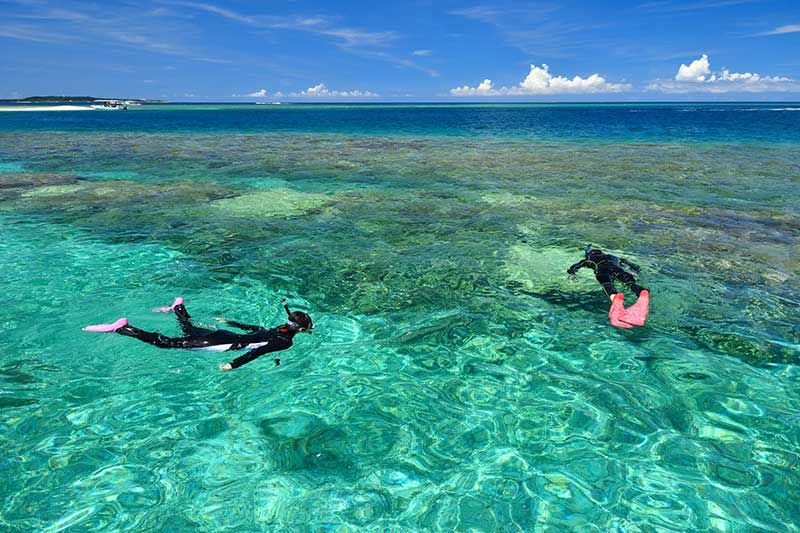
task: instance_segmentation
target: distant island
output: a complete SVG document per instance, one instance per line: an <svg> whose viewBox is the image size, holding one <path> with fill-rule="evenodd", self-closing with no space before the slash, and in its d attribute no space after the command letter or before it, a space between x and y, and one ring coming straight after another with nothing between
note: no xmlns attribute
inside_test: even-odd
<svg viewBox="0 0 800 533"><path fill-rule="evenodd" d="M127 98L101 98L89 96L32 96L19 99L0 99L0 103L88 103L105 100L115 100L139 103L139 104L148 103L163 103L163 100Z"/></svg>

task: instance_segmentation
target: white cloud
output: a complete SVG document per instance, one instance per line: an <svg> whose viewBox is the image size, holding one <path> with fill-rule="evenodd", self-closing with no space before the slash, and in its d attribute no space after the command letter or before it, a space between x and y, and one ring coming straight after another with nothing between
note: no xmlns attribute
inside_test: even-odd
<svg viewBox="0 0 800 533"><path fill-rule="evenodd" d="M102 45L104 50L113 46L139 50L197 61L224 64L230 61L203 56L204 46L190 46L185 36L193 34L194 25L183 16L177 16L168 10L135 8L128 2L114 8L112 14L102 3L60 2L71 8L51 7L47 4L58 4L49 0L13 0L5 4L16 4L19 9L4 9L0 22L0 37L27 41L56 44L75 42ZM119 65L113 65L115 69L119 70Z"/></svg>
<svg viewBox="0 0 800 533"><path fill-rule="evenodd" d="M741 92L777 92L800 91L800 84L791 78L776 76L763 76L757 73L739 73L724 69L717 73L713 73L707 54L702 54L700 58L693 61L688 65L681 64L673 80L656 80L648 85L647 90L669 93L693 93L697 92L716 93Z"/></svg>
<svg viewBox="0 0 800 533"><path fill-rule="evenodd" d="M231 10L210 4L197 2L190 2L176 1L173 5L184 7L192 8L205 11L232 20L245 24L252 25L256 25L256 19L250 16L242 15Z"/></svg>
<svg viewBox="0 0 800 533"><path fill-rule="evenodd" d="M61 44L76 40L76 38L72 35L41 30L33 26L24 24L5 24L0 26L0 38L5 38L43 43Z"/></svg>
<svg viewBox="0 0 800 533"><path fill-rule="evenodd" d="M683 81L700 82L705 81L706 76L710 75L710 63L709 63L707 54L702 54L701 58L691 62L689 66L681 64L675 78L678 81Z"/></svg>
<svg viewBox="0 0 800 533"><path fill-rule="evenodd" d="M631 88L629 84L608 83L600 74L593 74L586 78L576 76L571 79L561 76L554 76L550 74L548 65L543 64L541 68L531 64L531 70L525 79L517 85L512 87L495 87L490 79L486 79L476 87L463 86L451 89L450 93L455 96L506 96L539 95L573 93L596 93L619 92L625 91Z"/></svg>
<svg viewBox="0 0 800 533"><path fill-rule="evenodd" d="M373 46L382 46L397 38L397 34L391 31L373 32L365 31L349 28L338 28L318 29L316 25L308 29L311 31L339 39L341 42L340 46L344 48L352 47Z"/></svg>
<svg viewBox="0 0 800 533"><path fill-rule="evenodd" d="M565 8L559 5L564 2L484 2L491 5L483 5L450 11L450 14L489 25L509 46L520 49L527 55L535 57L570 57L590 51L595 54L598 48L607 49L613 44L607 40L587 39L587 34L591 34L595 28L586 26L564 12ZM471 46L481 46L481 42L463 44L467 50Z"/></svg>
<svg viewBox="0 0 800 533"><path fill-rule="evenodd" d="M343 91L331 90L326 87L324 83L320 83L303 91L290 93L289 96L303 98L372 98L380 96L378 94L368 91L355 90L349 91Z"/></svg>
<svg viewBox="0 0 800 533"><path fill-rule="evenodd" d="M298 30L322 35L334 38L338 41L338 46L344 49L362 47L383 46L399 37L394 31L368 31L352 28L335 26L331 19L321 16L287 16L265 15L245 15L227 8L208 3L176 0L171 2L174 5L204 11L251 27L271 29Z"/></svg>
<svg viewBox="0 0 800 533"><path fill-rule="evenodd" d="M404 57L399 57L380 51L401 37L394 31L371 31L348 27L339 27L337 19L320 15L306 16L288 15L284 16L274 15L246 15L227 8L208 3L184 0L161 0L167 3L213 14L257 29L299 31L330 38L337 48L348 53L422 71L433 77L438 76L438 72L415 63Z"/></svg>
<svg viewBox="0 0 800 533"><path fill-rule="evenodd" d="M710 9L721 8L757 2L759 0L709 0L691 3L687 2L680 3L676 3L669 0L660 0L641 4L636 8L652 12L661 12L665 13L669 12L692 11Z"/></svg>
<svg viewBox="0 0 800 533"><path fill-rule="evenodd" d="M413 57L414 56L426 57L432 55L432 51L430 50L422 49L420 50L414 50L412 53Z"/></svg>
<svg viewBox="0 0 800 533"><path fill-rule="evenodd" d="M800 32L800 24L793 24L791 25L786 25L779 27L767 32L756 34L759 35L777 35Z"/></svg>
<svg viewBox="0 0 800 533"><path fill-rule="evenodd" d="M488 96L500 94L497 90L493 88L493 82L489 79L484 79L478 86L473 88L465 85L466 86L455 88L450 90L450 93L456 96L468 96L473 95Z"/></svg>
<svg viewBox="0 0 800 533"><path fill-rule="evenodd" d="M244 94L233 94L232 97L240 98L257 97L255 98L262 97L268 97L268 92L263 88L253 92Z"/></svg>

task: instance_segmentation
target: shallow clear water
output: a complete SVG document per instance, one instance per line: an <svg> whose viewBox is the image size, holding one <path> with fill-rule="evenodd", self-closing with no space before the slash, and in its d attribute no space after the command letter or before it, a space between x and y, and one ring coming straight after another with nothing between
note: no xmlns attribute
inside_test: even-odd
<svg viewBox="0 0 800 533"><path fill-rule="evenodd" d="M6 296L0 311L0 494L0 528L12 530L351 530L387 528L392 531L677 530L796 531L800 526L799 270L800 113L773 111L793 105L741 106L342 106L159 107L109 113L20 113L0 115L0 277ZM265 357L227 375L218 372L221 354L161 350L115 335L89 335L79 327L124 316L142 328L178 334L172 317L148 312L181 294L200 323L221 315L252 323L279 324L281 296L313 315L317 329L283 354L280 368ZM580 256L587 241L640 263L654 299L647 327L625 332L607 325L607 301L588 272L571 283L563 271Z"/></svg>

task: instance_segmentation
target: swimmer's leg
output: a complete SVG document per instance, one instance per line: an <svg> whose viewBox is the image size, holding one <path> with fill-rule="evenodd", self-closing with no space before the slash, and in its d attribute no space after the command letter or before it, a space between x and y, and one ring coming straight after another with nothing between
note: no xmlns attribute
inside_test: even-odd
<svg viewBox="0 0 800 533"><path fill-rule="evenodd" d="M625 311L624 304L624 294L618 292L614 286L613 280L616 276L614 271L604 270L599 270L596 274L596 279L602 286L605 293L610 299L612 303L609 309L609 321L613 326L628 329L633 327L622 320Z"/></svg>
<svg viewBox="0 0 800 533"><path fill-rule="evenodd" d="M628 272L624 271L619 271L615 277L627 286L632 292L638 296L640 295L642 291L647 291L648 289L637 284L636 279L633 275Z"/></svg>
<svg viewBox="0 0 800 533"><path fill-rule="evenodd" d="M174 306L174 311L180 327L185 336L203 336L213 332L214 330L198 327L193 324L184 304L182 302Z"/></svg>
<svg viewBox="0 0 800 533"><path fill-rule="evenodd" d="M161 348L167 348L190 349L198 346L196 340L190 337L168 337L156 332L148 332L135 327L129 324L127 324L116 330L118 334L135 338L141 341L155 346Z"/></svg>
<svg viewBox="0 0 800 533"><path fill-rule="evenodd" d="M171 305L152 309L153 312L161 312L166 313L174 311L177 306L184 304L184 299L181 297L176 297Z"/></svg>
<svg viewBox="0 0 800 533"><path fill-rule="evenodd" d="M626 309L622 305L621 300L617 306L615 296L612 296L612 309L609 314L612 324L618 327L626 327L620 324L627 324L637 326L643 326L647 318L649 310L649 290L637 284L636 279L631 273L620 269L611 270L609 277L613 279L618 280L624 284L633 292L638 296L637 302L633 305Z"/></svg>
<svg viewBox="0 0 800 533"><path fill-rule="evenodd" d="M616 293L612 298L612 303L609 310L609 321L613 326L626 329L632 328L633 326L623 320L625 315L624 300L624 294L620 293Z"/></svg>
<svg viewBox="0 0 800 533"><path fill-rule="evenodd" d="M615 288L613 284L612 277L610 273L606 271L599 271L596 275L596 279L601 285L606 295L613 301L614 299L614 295L618 292Z"/></svg>
<svg viewBox="0 0 800 533"><path fill-rule="evenodd" d="M650 295L648 289L637 284L634 276L627 272L620 272L616 277L638 296L636 303L625 310L621 320L630 324L637 326L643 326L647 318L649 311Z"/></svg>
<svg viewBox="0 0 800 533"><path fill-rule="evenodd" d="M635 304L626 309L622 317L623 321L636 326L643 326L648 316L649 310L650 295L648 289L642 289Z"/></svg>
<svg viewBox="0 0 800 533"><path fill-rule="evenodd" d="M103 333L116 332L121 328L127 325L128 323L126 318L121 318L113 323L109 324L100 324L87 326L81 329L88 332L98 332Z"/></svg>

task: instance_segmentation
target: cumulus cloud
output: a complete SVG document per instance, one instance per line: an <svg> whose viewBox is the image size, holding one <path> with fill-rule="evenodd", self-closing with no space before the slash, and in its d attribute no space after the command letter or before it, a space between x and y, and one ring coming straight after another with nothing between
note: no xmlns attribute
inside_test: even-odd
<svg viewBox="0 0 800 533"><path fill-rule="evenodd" d="M705 81L706 76L710 75L710 63L706 54L702 54L701 58L693 61L689 65L681 64L674 80L681 81L700 82Z"/></svg>
<svg viewBox="0 0 800 533"><path fill-rule="evenodd" d="M369 98L378 97L379 95L370 91L355 90L347 91L341 91L328 89L324 83L320 83L303 91L290 93L288 96L302 98Z"/></svg>
<svg viewBox="0 0 800 533"><path fill-rule="evenodd" d="M744 73L732 72L728 69L723 69L715 74L712 70L707 54L702 54L700 58L693 61L688 65L681 64L673 80L657 80L648 85L647 90L671 93L690 93L699 92L716 93L739 92L777 92L800 91L800 84L791 78L776 76L763 76L757 73Z"/></svg>
<svg viewBox="0 0 800 533"><path fill-rule="evenodd" d="M451 89L450 93L455 96L507 96L540 95L572 93L574 94L589 93L623 92L631 88L630 84L610 83L598 74L593 74L586 78L576 76L571 79L561 76L553 76L549 71L548 65L544 64L540 67L531 64L531 70L525 79L516 86L508 87L495 87L490 79L485 79L477 87L464 86Z"/></svg>

